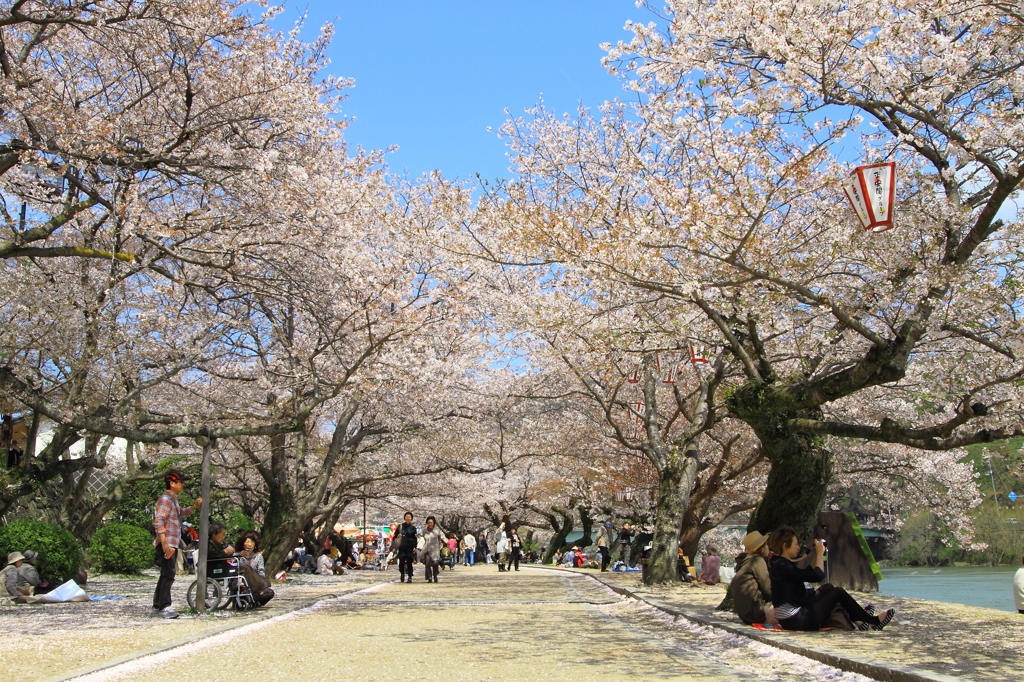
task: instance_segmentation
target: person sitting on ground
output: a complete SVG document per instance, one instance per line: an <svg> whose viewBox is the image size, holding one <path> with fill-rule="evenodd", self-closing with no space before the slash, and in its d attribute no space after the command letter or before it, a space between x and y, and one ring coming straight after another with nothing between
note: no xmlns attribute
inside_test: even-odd
<svg viewBox="0 0 1024 682"><path fill-rule="evenodd" d="M299 564L303 574L312 574L317 572L318 559L313 553L304 551L299 558Z"/></svg>
<svg viewBox="0 0 1024 682"><path fill-rule="evenodd" d="M713 545L709 545L702 560L701 568L701 572L697 579L698 582L704 584L718 584L720 581L720 570L721 560L718 554L718 549Z"/></svg>
<svg viewBox="0 0 1024 682"><path fill-rule="evenodd" d="M768 538L756 530L745 536L743 540L744 552L738 557L736 573L731 582L730 587L734 602L734 610L743 622L747 624L762 623L777 624L772 603L771 583L767 561L770 556L768 545Z"/></svg>
<svg viewBox="0 0 1024 682"><path fill-rule="evenodd" d="M316 574L329 576L334 574L334 561L331 557L331 553L330 548L324 548L316 564Z"/></svg>
<svg viewBox="0 0 1024 682"><path fill-rule="evenodd" d="M690 572L690 565L687 557L684 553L681 547L677 549L677 570L679 578L682 582L690 583L694 581L694 577Z"/></svg>
<svg viewBox="0 0 1024 682"><path fill-rule="evenodd" d="M24 561L24 556L19 552L16 551L9 554L7 558L7 564L4 569L0 570L0 596L6 597L17 603L26 603L27 596L31 595L31 589L21 588L17 586L19 571Z"/></svg>
<svg viewBox="0 0 1024 682"><path fill-rule="evenodd" d="M852 621L860 623L859 628L881 630L892 620L896 610L890 609L879 617L861 607L844 589L825 584L817 590L808 589L804 583L821 582L824 578L824 543L820 540L814 540L814 554L802 557L797 533L791 527L783 527L770 534L768 545L773 555L768 562L771 581L772 601L775 608L775 616L785 630L817 631L828 620L835 605L841 605Z"/></svg>
<svg viewBox="0 0 1024 682"><path fill-rule="evenodd" d="M48 581L42 580L35 565L39 555L34 550L26 550L23 554L24 558L24 562L18 570L17 587L31 588L31 594L40 594L44 593L49 585Z"/></svg>

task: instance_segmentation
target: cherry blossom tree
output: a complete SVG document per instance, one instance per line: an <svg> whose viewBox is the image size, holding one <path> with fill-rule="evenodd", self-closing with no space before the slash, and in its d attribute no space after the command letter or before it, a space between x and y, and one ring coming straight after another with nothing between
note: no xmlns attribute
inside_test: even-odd
<svg viewBox="0 0 1024 682"><path fill-rule="evenodd" d="M840 438L939 452L1021 434L1020 287L1021 222L1013 202L1021 182L1021 16L1003 3L855 2L834 6L800 0L775 2L677 0L666 3L664 21L633 26L634 40L611 48L607 62L636 96L636 104L608 103L596 116L584 110L575 120L540 109L505 126L519 178L498 189L474 225L474 236L497 261L568 270L585 291L634 289L634 301L648 295L672 306L685 345L698 344L727 366L723 396L730 415L751 427L771 468L750 528L766 531L788 523L806 536L824 503ZM852 163L882 161L897 163L896 228L879 234L862 231L841 189Z"/></svg>

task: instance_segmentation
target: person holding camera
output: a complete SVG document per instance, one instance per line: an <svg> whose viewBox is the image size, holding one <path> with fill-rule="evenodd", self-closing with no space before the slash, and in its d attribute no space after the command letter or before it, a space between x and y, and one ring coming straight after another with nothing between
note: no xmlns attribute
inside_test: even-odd
<svg viewBox="0 0 1024 682"><path fill-rule="evenodd" d="M807 588L804 583L817 583L825 579L824 564L825 543L821 540L815 540L813 554L801 556L800 539L794 530L787 526L779 529L771 534L768 544L773 555L769 561L772 601L775 607L775 616L785 630L817 631L829 617L835 605L841 605L853 621L861 623L860 629L882 630L892 619L896 610L890 609L879 617L861 607L844 589L826 583L817 590Z"/></svg>

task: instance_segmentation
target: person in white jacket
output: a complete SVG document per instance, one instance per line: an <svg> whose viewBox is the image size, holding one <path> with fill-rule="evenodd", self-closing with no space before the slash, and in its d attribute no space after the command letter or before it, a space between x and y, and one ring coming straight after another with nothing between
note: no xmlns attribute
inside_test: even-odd
<svg viewBox="0 0 1024 682"><path fill-rule="evenodd" d="M463 564L466 566L470 566L474 565L474 556L477 542L475 537L471 532L467 532L463 540Z"/></svg>
<svg viewBox="0 0 1024 682"><path fill-rule="evenodd" d="M1013 591L1014 601L1018 612L1024 614L1024 565L1016 571L1013 581ZM1024 564L1024 559L1022 559L1022 564Z"/></svg>
<svg viewBox="0 0 1024 682"><path fill-rule="evenodd" d="M504 520L498 527L495 533L495 539L494 546L497 557L498 569L500 573L506 570L504 566L508 549L508 540L506 532L506 525Z"/></svg>

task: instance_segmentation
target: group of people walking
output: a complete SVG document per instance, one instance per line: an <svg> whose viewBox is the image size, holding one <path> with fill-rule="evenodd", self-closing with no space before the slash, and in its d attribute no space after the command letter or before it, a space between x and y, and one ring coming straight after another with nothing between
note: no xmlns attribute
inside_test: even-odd
<svg viewBox="0 0 1024 682"><path fill-rule="evenodd" d="M437 526L435 516L428 516L422 528L415 526L412 512L405 512L403 522L394 527L391 550L396 556L402 583L413 582L413 564L418 561L424 565L427 582L437 582L443 550L453 561L461 549L464 566L474 565L479 557L484 562L489 562L489 547L486 537L482 533L479 539L472 533L467 533L461 542L455 532L446 537ZM523 544L517 529L506 514L494 533L495 561L500 572L519 570Z"/></svg>
<svg viewBox="0 0 1024 682"><path fill-rule="evenodd" d="M731 583L735 612L747 624L780 624L785 630L814 631L826 627L837 627L846 629L881 630L893 620L896 610L890 609L878 614L872 605L863 607L843 589L826 583L815 589L807 587L806 583L820 583L825 579L824 564L825 542L815 539L813 550L806 555L802 553L799 536L791 527L783 527L766 536L754 530L743 539L744 553L739 557L736 573Z"/></svg>

